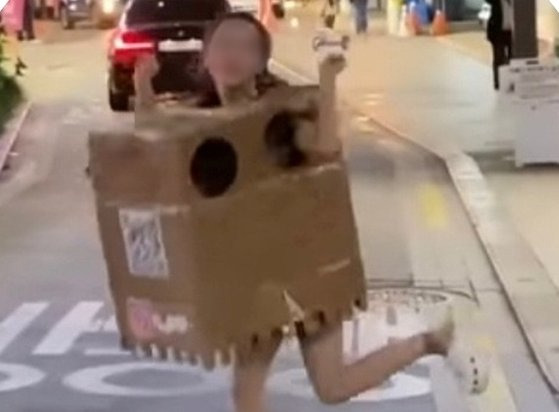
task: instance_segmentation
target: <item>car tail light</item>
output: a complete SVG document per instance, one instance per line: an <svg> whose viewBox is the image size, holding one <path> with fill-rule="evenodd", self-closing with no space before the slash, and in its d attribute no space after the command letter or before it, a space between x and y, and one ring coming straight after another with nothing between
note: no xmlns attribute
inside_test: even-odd
<svg viewBox="0 0 559 412"><path fill-rule="evenodd" d="M121 31L114 34L111 48L113 59L120 64L129 65L134 65L137 58L141 55L155 53L155 41L148 35L144 33L133 31Z"/></svg>

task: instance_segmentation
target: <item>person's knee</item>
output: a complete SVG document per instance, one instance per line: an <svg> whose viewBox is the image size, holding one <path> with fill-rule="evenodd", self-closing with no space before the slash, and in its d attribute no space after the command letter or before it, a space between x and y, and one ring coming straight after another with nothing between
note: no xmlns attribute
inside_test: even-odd
<svg viewBox="0 0 559 412"><path fill-rule="evenodd" d="M329 405L335 405L343 403L349 401L349 397L347 397L345 389L344 390L343 380L325 380L313 380L313 386L314 390L317 397L322 403Z"/></svg>

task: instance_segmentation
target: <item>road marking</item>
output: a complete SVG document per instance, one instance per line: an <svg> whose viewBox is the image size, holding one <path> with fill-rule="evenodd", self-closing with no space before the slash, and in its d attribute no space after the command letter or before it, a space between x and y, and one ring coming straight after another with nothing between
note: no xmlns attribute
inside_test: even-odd
<svg viewBox="0 0 559 412"><path fill-rule="evenodd" d="M89 348L84 351L85 356L92 356L90 357L99 356L130 356L132 355L130 351L121 349L117 347L106 347L102 348Z"/></svg>
<svg viewBox="0 0 559 412"><path fill-rule="evenodd" d="M386 387L373 389L362 394L352 399L351 402L380 402L398 400L429 395L432 391L430 382L427 378L419 377L403 373L397 373L391 377ZM292 396L310 399L315 399L316 395L312 387L308 382L307 372L304 368L299 369L292 369L287 371L274 374L270 380L270 387L274 387L274 392Z"/></svg>
<svg viewBox="0 0 559 412"><path fill-rule="evenodd" d="M443 194L437 186L433 184L428 183L426 184L421 184L418 190L420 203L423 215L426 222L431 228L438 229L443 229L448 226L449 218L445 200Z"/></svg>
<svg viewBox="0 0 559 412"><path fill-rule="evenodd" d="M61 355L67 353L81 335L97 331L94 321L96 315L104 305L101 301L86 301L79 303L51 329L49 333L36 348L33 353L36 355Z"/></svg>
<svg viewBox="0 0 559 412"><path fill-rule="evenodd" d="M5 375L8 377L0 381L0 393L3 392L14 391L35 385L41 382L46 376L43 372L30 366L4 363L0 363L0 376Z"/></svg>
<svg viewBox="0 0 559 412"><path fill-rule="evenodd" d="M34 320L48 308L49 304L48 302L37 302L33 303L26 303L21 305L0 324L0 355Z"/></svg>
<svg viewBox="0 0 559 412"><path fill-rule="evenodd" d="M125 363L117 363L65 372L61 382L65 388L82 393L131 398L148 397L154 398L196 396L229 390L229 373L227 369L209 373L202 369L181 364L146 361L131 361L129 352L120 350L117 345L84 348L83 354L89 358L97 356L111 357L119 362L118 356L126 356ZM105 303L99 301L81 301L74 306L53 326L35 349L33 355L50 355L61 356L68 355L76 341L84 334L117 332L117 324L114 315L103 319L97 316ZM417 327L415 319L399 316L395 325L386 325L386 313L364 313L352 322L344 322L344 348L348 354L347 359L356 358L385 344L387 336L408 335ZM369 392L353 400L355 402L379 402L428 395L432 387L426 377L400 373L390 381L390 385ZM52 371L47 369L43 371L28 365L0 364L0 391L10 391L25 390L40 384ZM47 302L23 304L3 322L4 342L9 343L19 336L32 321L51 305ZM272 374L270 391L314 400L314 392L307 382L297 377L305 374L304 368ZM138 386L134 378L141 375L145 378L154 373L168 373L172 379L177 373L179 385L171 387ZM284 355L291 357L298 352L298 348L291 347Z"/></svg>
<svg viewBox="0 0 559 412"><path fill-rule="evenodd" d="M66 386L83 393L114 396L143 398L148 397L172 397L197 396L225 390L229 387L229 375L222 371L210 373L204 372L199 368L179 364L155 362L132 362L128 363L113 364L84 369L67 376L62 383ZM155 372L168 372L184 376L194 377L196 379L179 379L178 381L192 381L196 383L186 384L176 387L169 387L156 389L148 387L128 386L108 382L109 377L113 380L115 376L141 372Z"/></svg>

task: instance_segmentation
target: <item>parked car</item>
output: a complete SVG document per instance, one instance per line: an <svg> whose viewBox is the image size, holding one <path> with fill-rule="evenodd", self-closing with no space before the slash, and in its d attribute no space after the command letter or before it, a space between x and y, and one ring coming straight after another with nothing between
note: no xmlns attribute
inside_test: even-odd
<svg viewBox="0 0 559 412"><path fill-rule="evenodd" d="M124 0L59 0L58 5L58 12L57 14L64 29L73 29L78 21L87 20L93 21L98 28L109 28L115 26L119 19L124 7Z"/></svg>
<svg viewBox="0 0 559 412"><path fill-rule="evenodd" d="M484 3L481 8L478 14L478 20L480 24L485 28L483 29L487 29L487 25L490 17L491 15L491 7L488 3Z"/></svg>
<svg viewBox="0 0 559 412"><path fill-rule="evenodd" d="M198 84L199 61L206 24L231 9L228 0L130 0L124 11L119 24L111 39L108 54L109 62L108 87L109 106L115 111L126 111L130 109L130 101L134 94L133 76L136 59L143 54L155 54L161 69L152 81L156 93L181 93L193 91Z"/></svg>

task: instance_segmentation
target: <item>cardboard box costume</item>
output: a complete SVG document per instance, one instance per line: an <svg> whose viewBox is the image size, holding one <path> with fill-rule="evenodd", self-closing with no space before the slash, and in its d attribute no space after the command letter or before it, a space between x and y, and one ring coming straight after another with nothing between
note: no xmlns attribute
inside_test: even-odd
<svg viewBox="0 0 559 412"><path fill-rule="evenodd" d="M133 133L93 133L90 138L90 164L95 191L100 232L123 343L126 347L141 347L147 355L201 363L211 369L217 360L228 364L232 349L241 353L297 321L299 328L311 333L325 323L351 316L354 308L366 306L365 288L345 165L342 158L310 161L297 148L296 141L313 141L317 132L317 119L294 123L286 110L292 102L317 94L317 87L283 87L244 107L209 110L171 108L142 115Z"/></svg>

